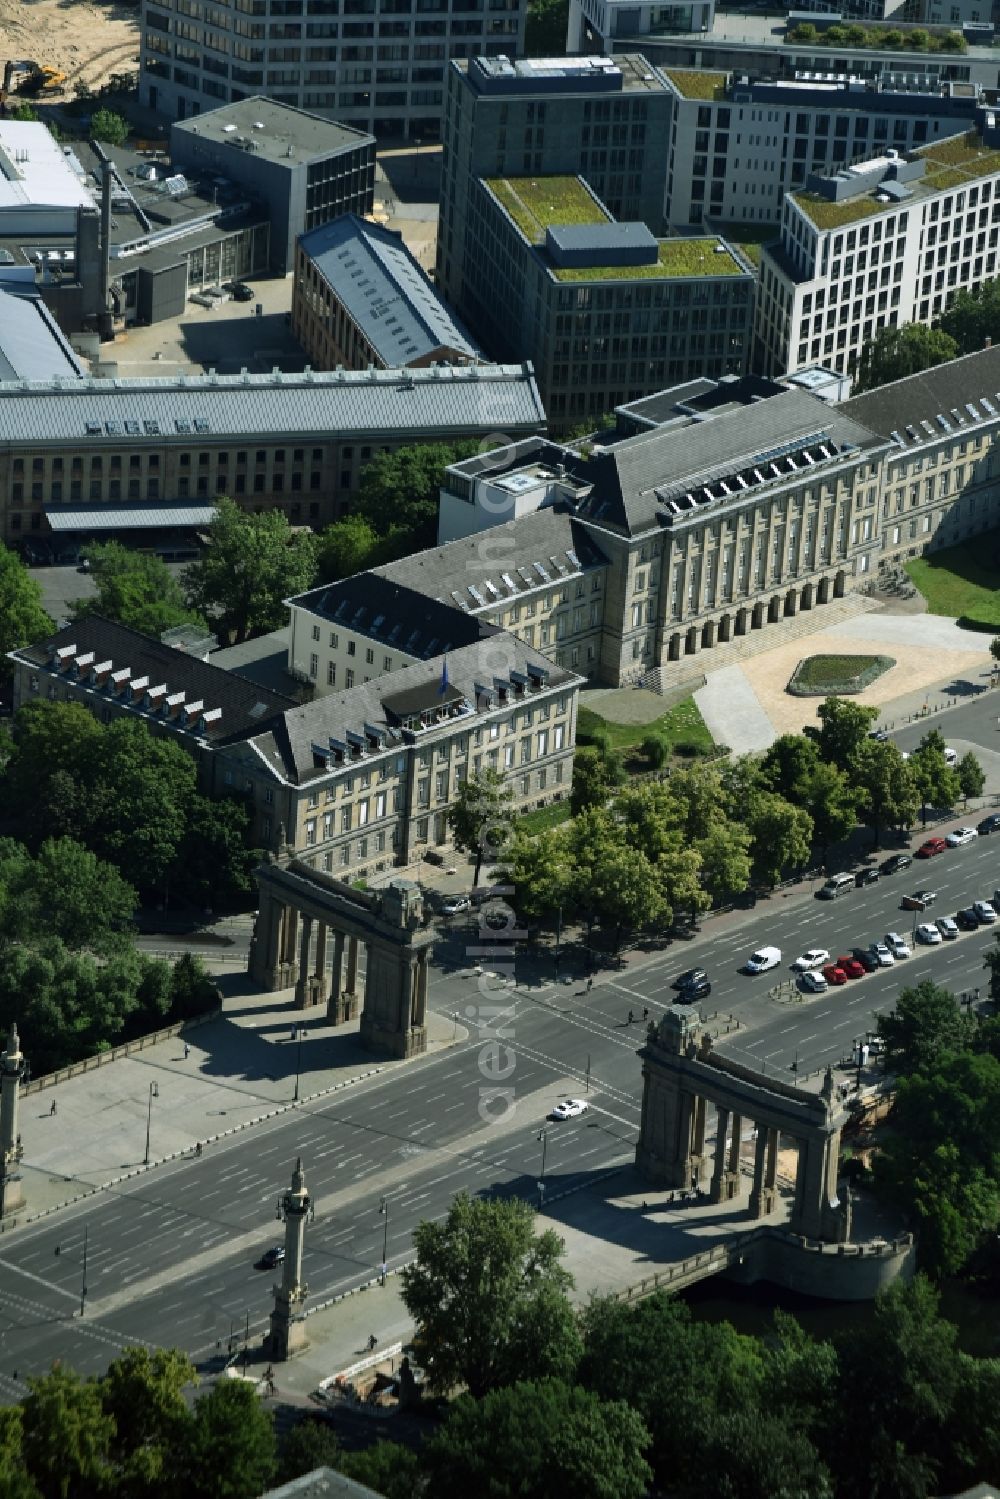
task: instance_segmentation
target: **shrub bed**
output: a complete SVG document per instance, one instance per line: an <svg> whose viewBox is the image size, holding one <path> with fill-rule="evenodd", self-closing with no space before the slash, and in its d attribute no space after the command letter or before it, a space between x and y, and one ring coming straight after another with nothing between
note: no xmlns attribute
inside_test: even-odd
<svg viewBox="0 0 1000 1499"><path fill-rule="evenodd" d="M798 663L785 689L795 696L810 696L845 695L860 692L896 664L895 659L885 656L859 655L816 655L804 659Z"/></svg>

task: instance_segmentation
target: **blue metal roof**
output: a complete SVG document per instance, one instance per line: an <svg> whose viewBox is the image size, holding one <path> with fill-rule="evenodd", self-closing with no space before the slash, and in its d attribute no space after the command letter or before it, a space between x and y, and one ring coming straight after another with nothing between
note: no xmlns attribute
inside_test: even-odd
<svg viewBox="0 0 1000 1499"><path fill-rule="evenodd" d="M37 297L16 295L0 288L0 380L45 380L65 376L77 377L82 370L44 304Z"/></svg>
<svg viewBox="0 0 1000 1499"><path fill-rule="evenodd" d="M433 284L398 234L348 213L301 236L300 245L386 366L406 366L444 347L472 360L482 358L481 352L434 289Z"/></svg>

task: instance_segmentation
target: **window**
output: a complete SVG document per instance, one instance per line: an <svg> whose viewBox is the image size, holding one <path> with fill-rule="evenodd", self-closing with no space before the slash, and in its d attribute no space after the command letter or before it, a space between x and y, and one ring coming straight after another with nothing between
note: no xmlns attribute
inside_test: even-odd
<svg viewBox="0 0 1000 1499"><path fill-rule="evenodd" d="M336 684L336 664L333 662L329 662L327 668L327 685L333 688Z"/></svg>
<svg viewBox="0 0 1000 1499"><path fill-rule="evenodd" d="M341 808L341 832L347 832L351 831L352 825L352 807L348 805Z"/></svg>
<svg viewBox="0 0 1000 1499"><path fill-rule="evenodd" d="M307 846L314 846L316 842L316 819L312 818L307 820L305 825L306 839Z"/></svg>
<svg viewBox="0 0 1000 1499"><path fill-rule="evenodd" d="M309 674L314 680L317 676L318 672L318 655L314 653L310 655L310 661Z"/></svg>
<svg viewBox="0 0 1000 1499"><path fill-rule="evenodd" d="M548 752L548 730L540 730L537 734L537 756L540 758L546 756Z"/></svg>
<svg viewBox="0 0 1000 1499"><path fill-rule="evenodd" d="M356 642L350 639L347 643L347 655L353 657L356 653Z"/></svg>
<svg viewBox="0 0 1000 1499"><path fill-rule="evenodd" d="M345 672L345 687L349 689L354 686L354 671L348 667Z"/></svg>
<svg viewBox="0 0 1000 1499"><path fill-rule="evenodd" d="M366 825L369 819L369 799L365 798L358 802L358 827Z"/></svg>

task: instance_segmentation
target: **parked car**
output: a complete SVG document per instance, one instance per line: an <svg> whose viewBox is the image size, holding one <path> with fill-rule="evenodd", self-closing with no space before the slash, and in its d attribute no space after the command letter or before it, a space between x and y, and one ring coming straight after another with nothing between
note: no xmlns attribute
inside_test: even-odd
<svg viewBox="0 0 1000 1499"><path fill-rule="evenodd" d="M878 868L874 866L869 866L856 872L855 877L855 883L858 888L878 883L880 878L880 872Z"/></svg>
<svg viewBox="0 0 1000 1499"><path fill-rule="evenodd" d="M904 896L901 901L901 909L923 911L937 899L936 893L924 889L911 895Z"/></svg>
<svg viewBox="0 0 1000 1499"><path fill-rule="evenodd" d="M229 290L234 300L238 302L248 302L254 300L255 294L253 288L246 283L241 281L226 283L226 289Z"/></svg>
<svg viewBox="0 0 1000 1499"><path fill-rule="evenodd" d="M701 968L693 968L683 972L673 981L672 986L675 990L684 989L693 984L708 977L705 970Z"/></svg>
<svg viewBox="0 0 1000 1499"><path fill-rule="evenodd" d="M1000 813L993 813L982 819L977 825L977 832L981 835L986 835L1000 831Z"/></svg>
<svg viewBox="0 0 1000 1499"><path fill-rule="evenodd" d="M869 952L874 961L876 967L894 967L896 955L886 942L877 941L872 943Z"/></svg>
<svg viewBox="0 0 1000 1499"><path fill-rule="evenodd" d="M995 922L997 913L994 907L990 902L984 900L980 900L973 903L973 909L977 917L981 924L991 924Z"/></svg>
<svg viewBox="0 0 1000 1499"><path fill-rule="evenodd" d="M745 965L745 971L749 974L757 974L775 968L781 961L781 950L773 946L765 946L751 954Z"/></svg>
<svg viewBox="0 0 1000 1499"><path fill-rule="evenodd" d="M923 923L916 928L916 937L918 941L926 945L936 945L942 942L942 935L935 924L931 923Z"/></svg>
<svg viewBox="0 0 1000 1499"><path fill-rule="evenodd" d="M830 954L826 949L813 948L806 951L791 965L792 969L798 972L803 972L822 968L822 966L830 961Z"/></svg>
<svg viewBox="0 0 1000 1499"><path fill-rule="evenodd" d="M833 876L824 884L818 892L818 897L825 899L834 899L846 891L855 888L854 878L851 874L844 872Z"/></svg>
<svg viewBox="0 0 1000 1499"><path fill-rule="evenodd" d="M897 960L911 957L911 949L908 943L900 934L893 932L888 932L885 938L885 943Z"/></svg>
<svg viewBox="0 0 1000 1499"><path fill-rule="evenodd" d="M909 867L912 863L912 855L906 852L893 854L884 861L880 867L882 873L890 875Z"/></svg>
<svg viewBox="0 0 1000 1499"><path fill-rule="evenodd" d="M946 851L947 845L943 837L935 836L926 840L916 851L916 858L931 858Z"/></svg>
<svg viewBox="0 0 1000 1499"><path fill-rule="evenodd" d="M960 929L965 931L978 930L980 924L974 908L970 908L961 909L957 912L955 917L956 923Z"/></svg>
<svg viewBox="0 0 1000 1499"><path fill-rule="evenodd" d="M948 847L959 847L972 842L978 837L977 829L969 827L962 827L951 832L945 836L945 841Z"/></svg>
<svg viewBox="0 0 1000 1499"><path fill-rule="evenodd" d="M813 993L825 992L828 987L828 981L824 973L810 970L802 973L800 977L801 986L806 992Z"/></svg>
<svg viewBox="0 0 1000 1499"><path fill-rule="evenodd" d="M471 901L467 895L453 895L446 898L442 904L442 912L447 915L454 915L471 909Z"/></svg>
<svg viewBox="0 0 1000 1499"><path fill-rule="evenodd" d="M949 746L945 746L943 753L946 765L953 769L957 765L959 757L957 751Z"/></svg>
<svg viewBox="0 0 1000 1499"><path fill-rule="evenodd" d="M878 968L879 965L870 948L855 947L852 951L852 955L855 960L860 963L866 972L871 972Z"/></svg>
<svg viewBox="0 0 1000 1499"><path fill-rule="evenodd" d="M839 957L836 961L837 966L842 969L848 979L858 979L866 975L867 967L852 954Z"/></svg>
<svg viewBox="0 0 1000 1499"><path fill-rule="evenodd" d="M589 1105L585 1100L577 1099L567 1099L553 1107L548 1116L553 1120L564 1120L580 1116L588 1110Z"/></svg>
<svg viewBox="0 0 1000 1499"><path fill-rule="evenodd" d="M889 734L887 730L880 728L868 731L868 739L878 742L887 742L889 739Z"/></svg>
<svg viewBox="0 0 1000 1499"><path fill-rule="evenodd" d="M831 963L823 968L822 975L830 986L840 986L847 983L847 975L843 969L839 965Z"/></svg>
<svg viewBox="0 0 1000 1499"><path fill-rule="evenodd" d="M935 923L945 940L954 940L958 938L959 934L959 929L955 921L950 917L939 917Z"/></svg>

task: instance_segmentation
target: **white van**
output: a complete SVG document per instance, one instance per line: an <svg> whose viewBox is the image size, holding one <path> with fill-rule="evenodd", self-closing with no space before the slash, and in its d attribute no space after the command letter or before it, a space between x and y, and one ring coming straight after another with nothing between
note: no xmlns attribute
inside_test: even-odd
<svg viewBox="0 0 1000 1499"><path fill-rule="evenodd" d="M818 893L821 898L828 899L834 899L846 891L855 887L855 876L849 873L843 872L829 878Z"/></svg>

